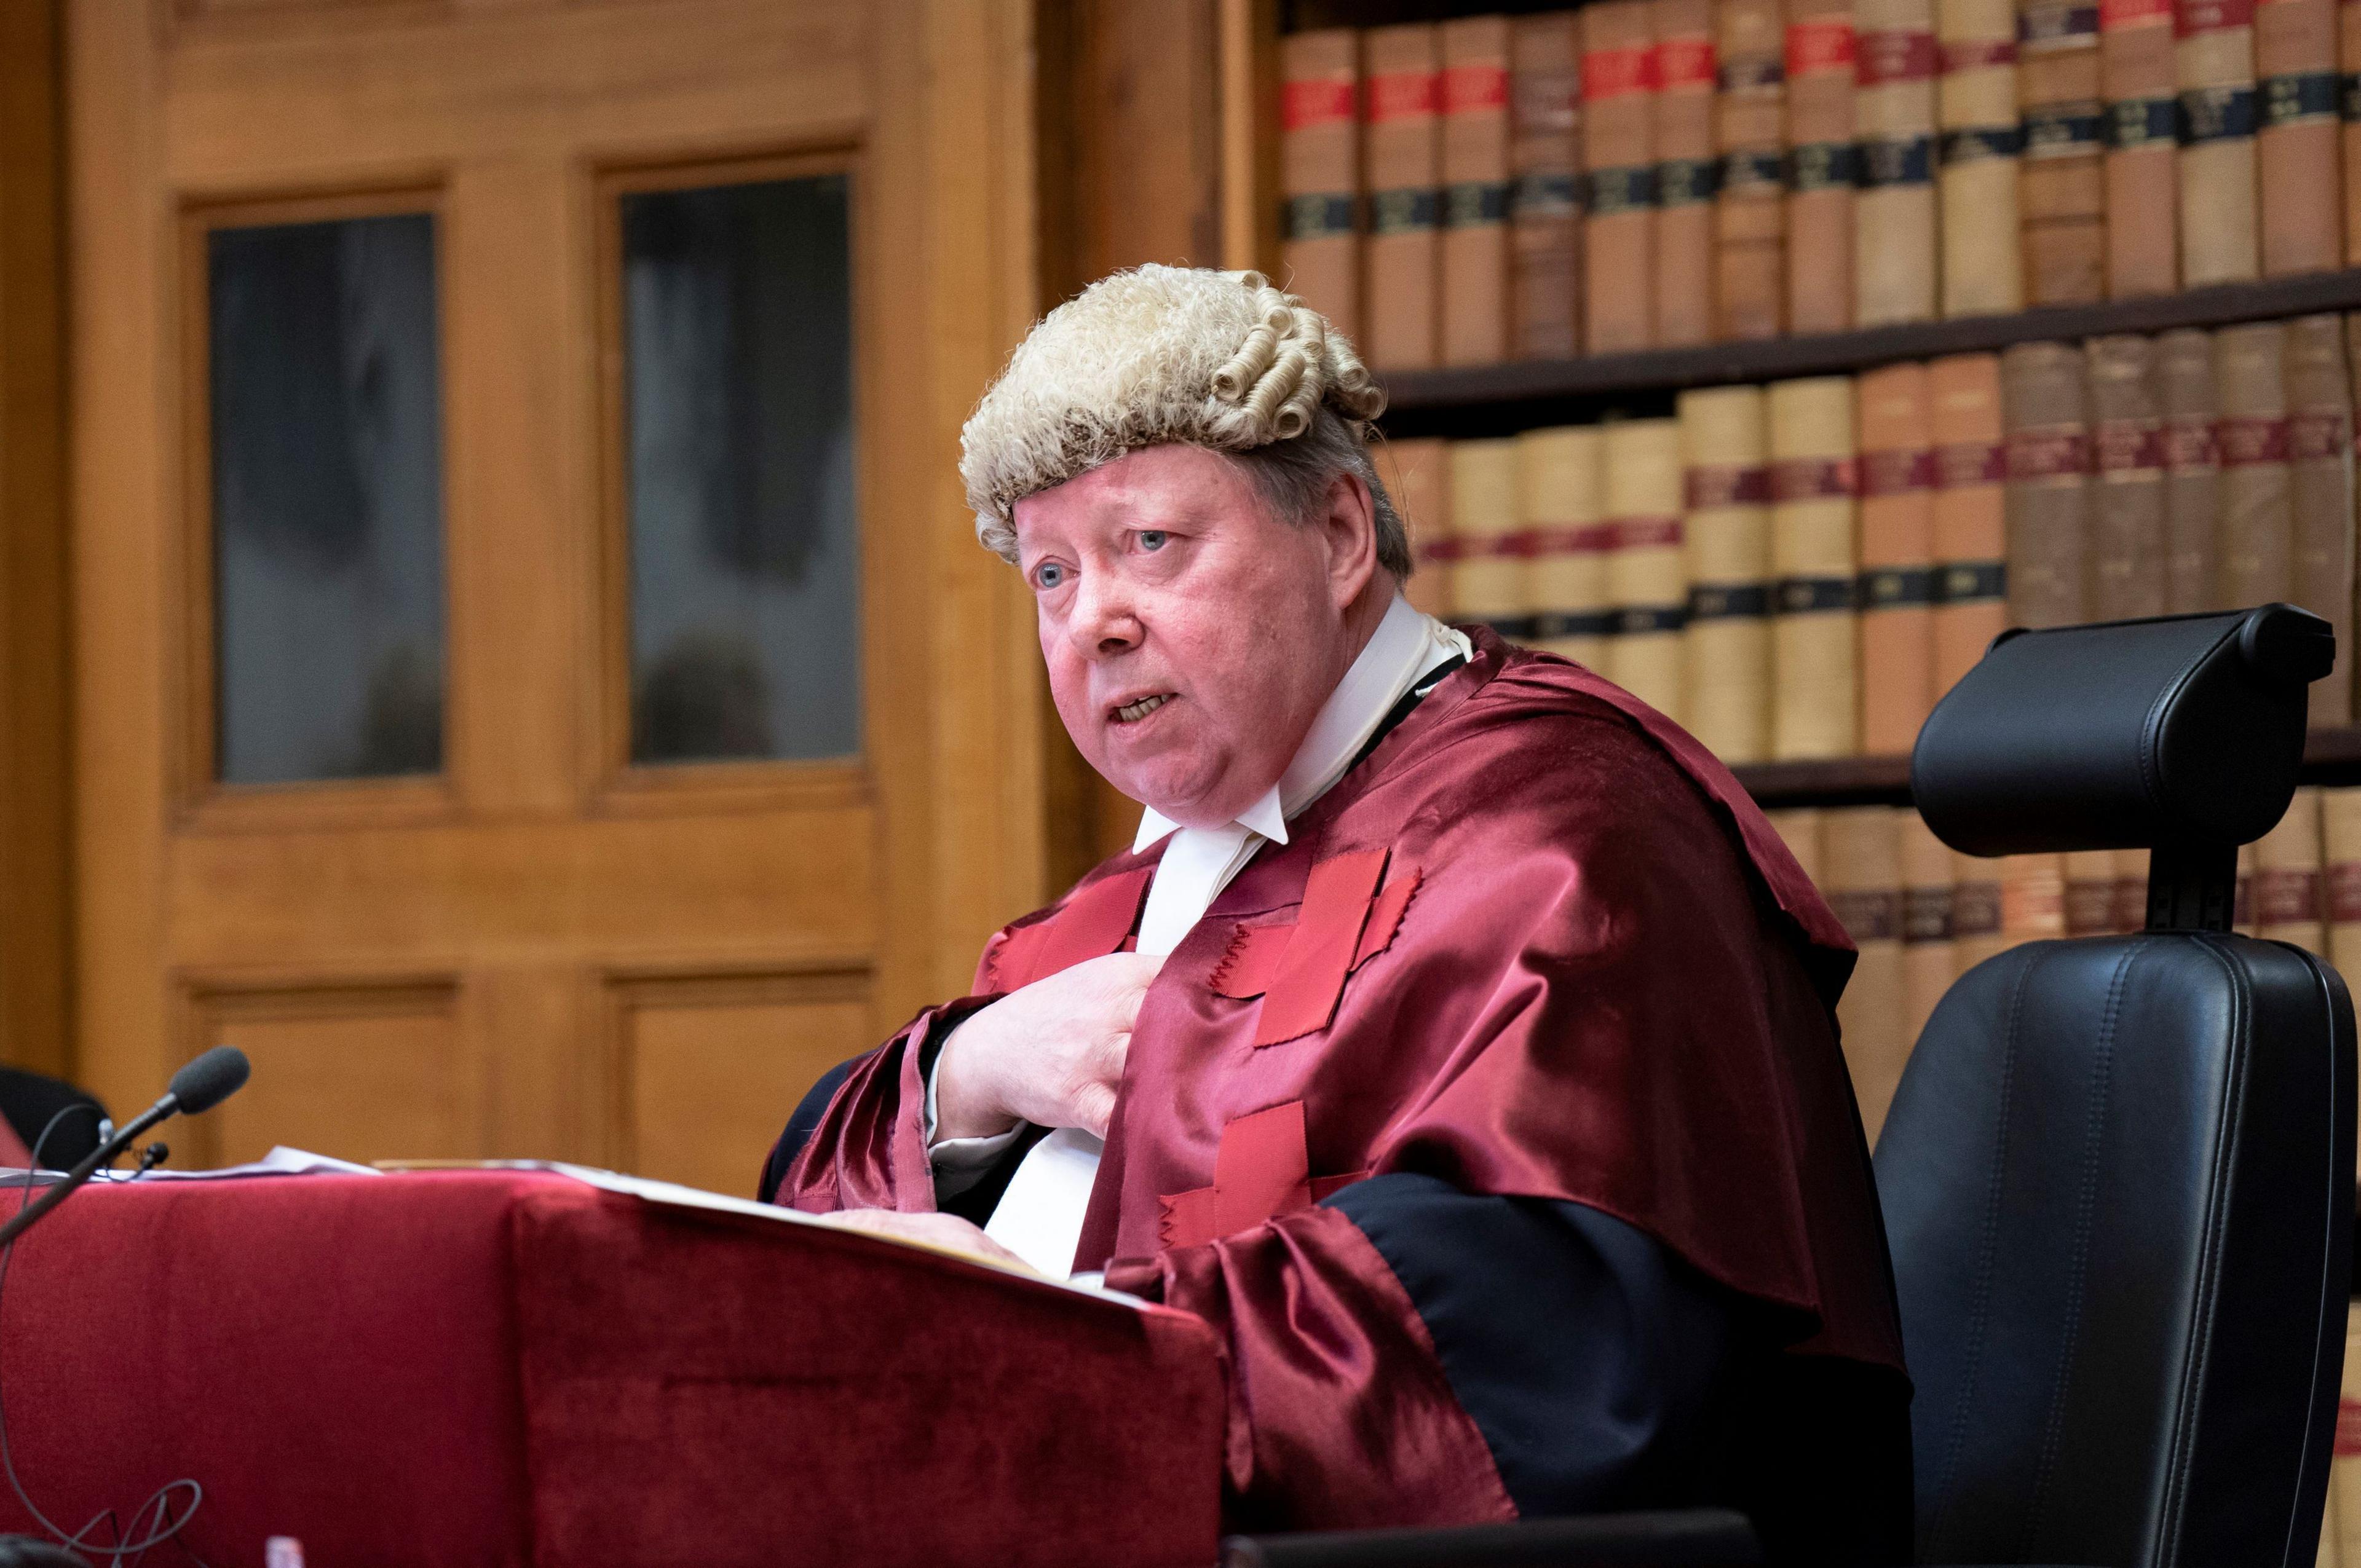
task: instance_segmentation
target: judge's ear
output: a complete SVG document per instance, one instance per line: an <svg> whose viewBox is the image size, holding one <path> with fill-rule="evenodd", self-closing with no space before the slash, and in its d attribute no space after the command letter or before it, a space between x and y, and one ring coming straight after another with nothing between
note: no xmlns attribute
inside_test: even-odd
<svg viewBox="0 0 2361 1568"><path fill-rule="evenodd" d="M1334 477L1308 525L1319 531L1325 547L1331 600L1340 612L1358 600L1378 567L1374 499L1367 484L1358 475L1346 472Z"/></svg>

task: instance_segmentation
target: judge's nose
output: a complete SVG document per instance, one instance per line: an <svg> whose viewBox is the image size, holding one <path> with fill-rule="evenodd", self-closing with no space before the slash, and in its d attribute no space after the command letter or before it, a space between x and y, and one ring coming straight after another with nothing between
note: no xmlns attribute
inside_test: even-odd
<svg viewBox="0 0 2361 1568"><path fill-rule="evenodd" d="M1087 574L1079 588L1067 631L1076 651L1084 657L1095 659L1111 657L1137 649L1146 631L1122 583L1102 580L1094 585Z"/></svg>

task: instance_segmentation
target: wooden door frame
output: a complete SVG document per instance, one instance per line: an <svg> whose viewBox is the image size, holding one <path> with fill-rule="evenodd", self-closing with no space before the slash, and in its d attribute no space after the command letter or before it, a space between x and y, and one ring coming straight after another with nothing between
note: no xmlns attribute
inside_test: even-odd
<svg viewBox="0 0 2361 1568"><path fill-rule="evenodd" d="M976 544L957 477L958 432L974 400L1037 313L1032 0L888 0L877 7L862 159L875 170L862 230L895 238L872 247L859 326L896 384L862 389L864 521L875 521L895 558L868 567L867 771L874 781L878 919L872 1005L886 1025L926 1001L962 992L983 938L1045 896L1041 728L1048 711L1027 598L1015 575ZM303 148L284 154L289 179L260 193L178 141L192 114L220 115L225 69L255 70L257 49L373 21L323 7L274 6L269 29L176 0L66 0L72 277L72 439L77 804L79 1037L92 1086L115 1103L152 1096L190 1043L173 999L225 977L173 970L171 911L159 905L178 849L236 825L182 820L170 772L141 761L184 719L185 643L174 638L169 556L185 517L178 321L182 211L192 203L302 188ZM567 516L595 517L599 477L570 441L556 468ZM544 421L577 429L576 408L596 409L596 372L588 356L555 386L532 389L565 404ZM440 184L432 149L388 152L379 182ZM218 49L198 65L208 97L194 111L167 100L187 90L189 60L178 61L167 93L166 49ZM445 416L445 475L456 476L477 435ZM455 603L449 622L453 667L468 656L469 610ZM598 151L577 155L575 201L594 201ZM483 378L483 356L456 346L443 375ZM486 14L488 27L538 26L522 8ZM681 145L678 157L794 150ZM446 513L455 580L465 510ZM566 107L521 104L521 124ZM462 311L445 296L445 343ZM455 740L467 717L456 704L448 719Z"/></svg>

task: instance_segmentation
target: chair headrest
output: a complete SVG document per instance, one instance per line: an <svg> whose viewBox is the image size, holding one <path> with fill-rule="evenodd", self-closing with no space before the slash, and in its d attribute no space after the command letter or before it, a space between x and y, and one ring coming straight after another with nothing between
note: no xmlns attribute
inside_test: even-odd
<svg viewBox="0 0 2361 1568"><path fill-rule="evenodd" d="M2282 603L2248 610L2005 632L1938 705L1919 733L1912 758L1911 784L1916 808L1938 837L1953 848L1978 856L2158 846L2233 846L2260 838L2285 812L2297 784L2304 736L2307 685L2330 671L2334 636L2325 620Z"/></svg>

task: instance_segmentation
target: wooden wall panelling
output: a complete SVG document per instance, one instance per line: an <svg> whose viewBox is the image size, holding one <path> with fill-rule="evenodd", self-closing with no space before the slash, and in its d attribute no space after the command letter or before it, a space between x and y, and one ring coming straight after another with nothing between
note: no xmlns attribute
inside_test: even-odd
<svg viewBox="0 0 2361 1568"><path fill-rule="evenodd" d="M245 1051L254 1066L249 1084L214 1113L174 1128L177 1168L255 1160L299 1128L302 1147L362 1163L378 1158L467 1158L489 1153L482 1119L481 1058L456 1025L456 984L449 978L323 985L311 976L190 982L181 994L186 1057L225 1044Z"/></svg>
<svg viewBox="0 0 2361 1568"><path fill-rule="evenodd" d="M783 1124L774 1107L792 1104L825 1070L870 1047L870 978L861 969L815 971L609 978L604 984L609 1057L606 1160L618 1169L713 1190L752 1197L761 1167Z"/></svg>
<svg viewBox="0 0 2361 1568"><path fill-rule="evenodd" d="M66 725L66 579L63 411L62 176L60 138L61 57L55 0L20 0L0 7L0 1059L55 1074L71 1075L68 734Z"/></svg>

